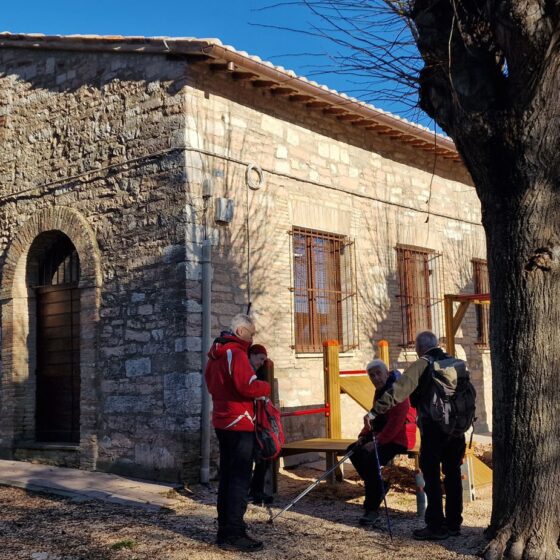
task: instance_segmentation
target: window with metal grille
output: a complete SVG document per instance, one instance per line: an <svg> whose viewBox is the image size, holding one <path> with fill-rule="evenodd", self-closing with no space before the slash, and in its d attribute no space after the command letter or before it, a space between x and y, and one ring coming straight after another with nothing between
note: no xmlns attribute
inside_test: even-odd
<svg viewBox="0 0 560 560"><path fill-rule="evenodd" d="M60 234L46 251L39 269L39 285L46 286L78 283L80 274L80 266L78 254L70 239L64 235Z"/></svg>
<svg viewBox="0 0 560 560"><path fill-rule="evenodd" d="M474 292L477 294L488 294L490 290L489 287L489 282L487 261L478 259L472 259L473 269L473 276ZM477 337L477 343L484 346L489 346L489 305L476 305Z"/></svg>
<svg viewBox="0 0 560 560"><path fill-rule="evenodd" d="M426 249L408 246L400 246L396 247L399 290L398 297L400 301L402 332L402 345L407 346L414 346L417 333L424 330L431 330L438 336L440 335L442 311L440 268L437 264L441 257L439 253Z"/></svg>
<svg viewBox="0 0 560 560"><path fill-rule="evenodd" d="M354 244L347 237L299 228L293 228L293 240L295 331L295 352L322 352L322 341L335 339L339 341L343 352L356 347L357 338L355 317L356 293L354 282Z"/></svg>

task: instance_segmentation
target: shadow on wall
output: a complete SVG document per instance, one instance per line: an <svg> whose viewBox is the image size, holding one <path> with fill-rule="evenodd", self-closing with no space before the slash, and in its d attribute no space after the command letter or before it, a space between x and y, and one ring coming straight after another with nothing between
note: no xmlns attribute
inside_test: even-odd
<svg viewBox="0 0 560 560"><path fill-rule="evenodd" d="M418 331L430 328L437 334L445 348L445 327L443 297L445 293L474 293L472 259L484 254L483 241L471 235L460 239L452 239L446 225L442 228L434 225L432 232L428 232L423 242L418 234L418 227L406 222L406 217L398 216L402 223L396 224L394 215L379 208L374 220L368 224L363 233L364 242L375 248L367 261L359 262L357 274L362 281L358 282L359 297L360 331L366 334L371 346L372 356L378 357L377 343L382 339L388 340L390 351L390 365L403 371L416 357L414 347L404 345L406 329L403 320L407 315L398 296L402 289L397 272L397 256L395 248L397 244L412 245L429 248L437 247L442 256L434 260L432 276L440 278L429 282L434 304L431 313L431 323L419 324ZM471 305L455 337L457 356L468 361L473 382L477 390L477 432L487 432L491 423L491 374L489 352L487 348L477 343L477 324L475 306Z"/></svg>
<svg viewBox="0 0 560 560"><path fill-rule="evenodd" d="M246 184L246 167L239 160L254 158L260 148L253 137L245 128L232 125L232 115L219 99L212 98L205 101L206 113L197 109L196 103L187 107L187 143L197 151L187 150L187 179L191 202L187 207L186 243L187 251L187 338L201 335L202 318L201 269L202 244L205 238L212 241L212 316L211 333L214 338L230 325L232 317L238 313L247 313L249 306L257 324L256 342L275 341L275 332L280 321L289 311L281 301L271 301L270 292L279 290L280 281L275 270L275 256L288 249L288 240L270 234L276 230L277 210L274 196L270 192L273 187L265 182L260 190L251 190ZM218 198L233 200L234 211L230 223L220 223L214 218ZM212 431L212 445L213 475L217 465L217 443ZM209 201L204 201L202 189L204 183L212 185L212 194ZM198 342L198 361L195 367L201 372L202 352L208 352L207 348L201 348L201 338ZM216 151L221 155L207 155Z"/></svg>

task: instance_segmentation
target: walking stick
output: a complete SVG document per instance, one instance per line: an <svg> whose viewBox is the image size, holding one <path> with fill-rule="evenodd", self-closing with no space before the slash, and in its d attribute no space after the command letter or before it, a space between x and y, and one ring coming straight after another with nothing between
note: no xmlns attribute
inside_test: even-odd
<svg viewBox="0 0 560 560"><path fill-rule="evenodd" d="M378 453L376 437L374 433L373 435L373 440L375 456L378 470L379 482L381 486L386 515L388 530L391 542L393 542L393 537L392 530L386 497L386 490L385 485L382 478L381 467Z"/></svg>
<svg viewBox="0 0 560 560"><path fill-rule="evenodd" d="M302 492L283 509L275 515L270 517L267 523L273 523L274 520L292 507L302 498L307 494L316 486L323 480L326 478L349 458L353 455L354 451L352 448L347 454L315 481Z"/></svg>

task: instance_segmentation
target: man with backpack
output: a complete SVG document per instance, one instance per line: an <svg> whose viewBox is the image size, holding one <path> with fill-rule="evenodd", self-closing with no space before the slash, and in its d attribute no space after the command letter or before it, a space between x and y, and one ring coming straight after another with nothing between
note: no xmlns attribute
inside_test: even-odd
<svg viewBox="0 0 560 560"><path fill-rule="evenodd" d="M220 477L217 506L218 514L218 524L217 545L224 549L251 552L261 550L264 544L248 536L243 519L247 506L254 454L255 438L255 411L254 400L270 395L270 386L267 382L258 380L254 370L249 362L248 351L255 333L254 321L247 315L239 314L233 317L230 330L223 332L214 342L208 354L209 358L205 373L205 380L213 401L213 424L218 438L220 455Z"/></svg>
<svg viewBox="0 0 560 560"><path fill-rule="evenodd" d="M420 463L425 482L425 490L428 501L425 517L426 527L413 531L413 537L418 540L442 540L460 534L463 504L462 499L461 463L466 449L465 433L473 424L476 393L470 381L466 363L447 354L439 347L437 337L431 331L423 331L416 338L416 351L419 359L407 368L401 377L379 399L366 417L370 422L410 396L410 403L416 408L421 436ZM440 467L443 472L446 500L444 516L440 478Z"/></svg>

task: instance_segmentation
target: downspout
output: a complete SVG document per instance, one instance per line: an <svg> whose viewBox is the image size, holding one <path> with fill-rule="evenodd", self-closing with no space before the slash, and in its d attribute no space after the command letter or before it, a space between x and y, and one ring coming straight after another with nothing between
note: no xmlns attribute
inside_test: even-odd
<svg viewBox="0 0 560 560"><path fill-rule="evenodd" d="M201 404L201 453L200 480L202 484L208 484L210 477L210 450L211 428L211 415L212 405L204 374L208 360L208 352L212 343L211 334L211 302L212 280L212 243L208 233L208 209L213 189L211 181L206 180L203 184L204 211L203 216L204 238L202 245L201 269L202 311L202 334L201 345L202 361Z"/></svg>
<svg viewBox="0 0 560 560"><path fill-rule="evenodd" d="M202 484L209 484L210 458L210 446L211 402L210 396L208 391L204 374L208 358L207 353L211 345L211 298L212 276L212 266L211 262L212 250L211 240L204 239L202 247L202 257L201 261L202 269L202 375L201 427L201 458L200 479Z"/></svg>

